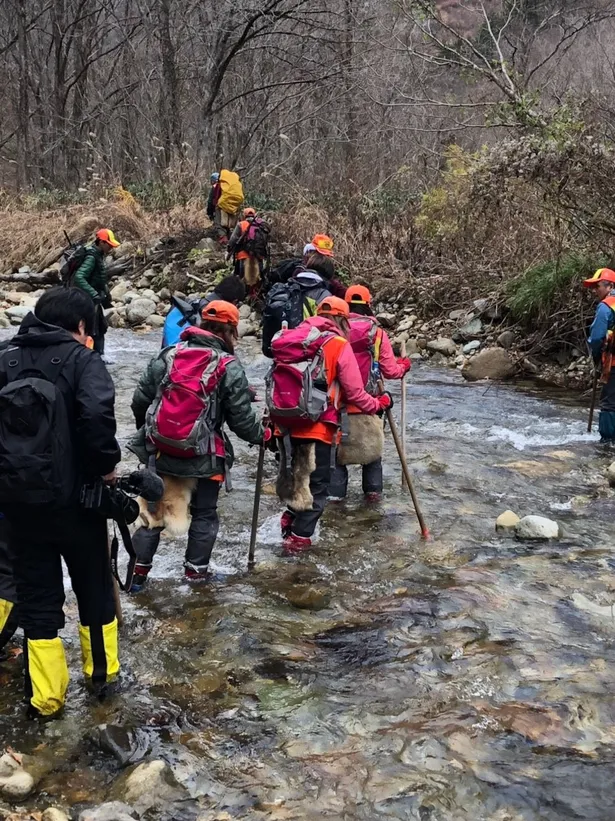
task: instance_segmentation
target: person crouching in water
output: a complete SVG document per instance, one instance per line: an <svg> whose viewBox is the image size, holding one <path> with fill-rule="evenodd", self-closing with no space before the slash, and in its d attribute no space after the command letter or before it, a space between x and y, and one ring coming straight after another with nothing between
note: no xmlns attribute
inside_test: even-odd
<svg viewBox="0 0 615 821"><path fill-rule="evenodd" d="M395 358L388 336L378 323L372 311L370 291L365 286L355 285L347 289L345 299L350 309L349 323L350 327L349 341L358 363L364 387L370 395L375 396L380 393L378 382L382 379L401 379L411 369L411 361L407 358ZM346 497L348 484L347 464L362 464L362 488L367 502L380 502L383 486L382 452L384 442L382 419L363 415L357 407L349 405L347 409L349 416L349 435L338 451L338 463L334 471L329 491L330 499L342 499Z"/></svg>
<svg viewBox="0 0 615 821"><path fill-rule="evenodd" d="M272 422L276 425L280 462L277 493L287 507L280 520L285 554L297 553L309 548L318 522L325 508L332 471L335 464L335 450L339 437L342 407L350 404L365 414L376 414L393 405L390 395L370 396L364 389L359 367L347 337L350 331L348 304L342 299L330 296L323 300L317 308L317 315L304 320L297 328L279 332L272 342L273 364L268 378L267 402Z"/></svg>
<svg viewBox="0 0 615 821"><path fill-rule="evenodd" d="M615 370L613 366L615 320L615 271L602 267L591 278L584 281L584 286L592 289L598 301L595 317L590 330L590 335L588 340L595 366L602 369L600 378L603 385L600 398L599 431L602 443L615 443Z"/></svg>
<svg viewBox="0 0 615 821"><path fill-rule="evenodd" d="M222 430L225 423L240 439L253 444L262 444L265 431L252 405L245 371L234 355L239 319L238 308L227 302L215 299L203 308L200 327L190 327L183 331L178 345L163 350L150 362L134 393L132 409L139 432L128 446L145 465L154 463L165 484L165 495L153 510L142 504L142 526L134 533L133 542L137 558L132 592L139 592L146 581L164 528L173 537L189 531L184 566L187 581L201 581L209 578L208 565L219 527L217 504L220 487L228 476L234 457L231 443Z"/></svg>

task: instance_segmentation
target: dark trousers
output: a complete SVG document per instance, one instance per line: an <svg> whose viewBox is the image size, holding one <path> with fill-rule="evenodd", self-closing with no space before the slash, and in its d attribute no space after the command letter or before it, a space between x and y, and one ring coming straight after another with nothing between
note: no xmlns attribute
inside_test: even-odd
<svg viewBox="0 0 615 821"><path fill-rule="evenodd" d="M65 561L77 600L80 623L88 627L102 626L113 621L115 617L115 607L107 544L106 521L96 513L75 508L58 515L46 517L34 512L30 520L11 519L11 545L14 555L14 571L20 610L20 621L26 635L33 639L53 639L65 624L63 606L65 598L61 559Z"/></svg>
<svg viewBox="0 0 615 821"><path fill-rule="evenodd" d="M382 493L383 489L383 481L382 460L379 459L374 462L362 466L362 485L363 493ZM345 498L347 494L348 484L348 466L336 465L332 475L329 490L329 496L337 498Z"/></svg>
<svg viewBox="0 0 615 821"><path fill-rule="evenodd" d="M104 354L105 344L105 336L108 326L107 320L105 318L103 309L101 305L96 305L95 327L93 337L94 345L93 349L102 356Z"/></svg>
<svg viewBox="0 0 615 821"><path fill-rule="evenodd" d="M26 696L32 708L42 715L53 715L63 706L69 677L64 651L58 632L65 624L63 605L65 600L62 567L62 558L66 564L77 601L80 621L79 634L85 675L98 687L103 687L119 672L117 625L107 543L107 522L97 513L76 507L57 514L44 515L39 511L30 511L29 515L10 516L10 542L14 557L14 570L19 606L19 620L24 632L24 663Z"/></svg>
<svg viewBox="0 0 615 821"><path fill-rule="evenodd" d="M602 388L600 400L599 431L603 440L615 440L615 366L611 371L608 382Z"/></svg>
<svg viewBox="0 0 615 821"><path fill-rule="evenodd" d="M9 528L7 520L0 516L0 651L12 637L18 625L17 593L14 578L13 568L14 562L13 557L9 549Z"/></svg>
<svg viewBox="0 0 615 821"><path fill-rule="evenodd" d="M201 572L206 569L218 534L219 524L217 505L220 488L220 482L204 478L198 480L197 486L192 497L190 510L192 518L188 534L188 539L185 557L185 564L193 567ZM135 532L133 539L133 546L137 555L138 564L150 567L159 545L162 528L149 529L142 527Z"/></svg>
<svg viewBox="0 0 615 821"><path fill-rule="evenodd" d="M331 462L332 454L332 446L316 440L315 447L315 453L316 469L311 473L309 484L313 500L312 509L305 511L295 511L289 507L289 511L294 515L291 531L294 535L310 538L314 533L318 522L324 511L329 490L332 470Z"/></svg>

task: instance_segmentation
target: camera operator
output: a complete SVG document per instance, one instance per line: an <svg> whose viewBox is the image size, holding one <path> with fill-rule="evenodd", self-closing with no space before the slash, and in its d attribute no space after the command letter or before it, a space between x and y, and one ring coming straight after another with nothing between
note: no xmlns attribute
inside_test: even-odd
<svg viewBox="0 0 615 821"><path fill-rule="evenodd" d="M0 507L10 523L10 539L19 604L19 620L24 632L24 666L30 715L48 717L55 715L64 705L69 676L63 645L57 632L64 627L64 593L61 558L65 560L79 607L79 630L84 672L99 695L119 670L117 624L107 546L107 527L104 515L79 504L82 486L101 477L107 484L115 481L120 452L115 436L114 385L99 355L84 346L95 322L95 305L88 294L77 288L53 288L40 297L34 312L27 315L9 346L0 352Z"/></svg>

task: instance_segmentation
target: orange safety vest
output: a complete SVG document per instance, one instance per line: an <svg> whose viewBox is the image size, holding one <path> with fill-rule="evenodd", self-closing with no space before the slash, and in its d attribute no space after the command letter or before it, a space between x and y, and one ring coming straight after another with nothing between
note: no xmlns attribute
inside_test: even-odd
<svg viewBox="0 0 615 821"><path fill-rule="evenodd" d="M602 352L602 360L601 381L606 384L609 380L613 362L613 352L614 330L612 329L608 330ZM615 313L615 296L609 296L601 301L605 304Z"/></svg>
<svg viewBox="0 0 615 821"><path fill-rule="evenodd" d="M244 220L239 223L239 227L241 231L241 237L247 234L250 226L250 220ZM249 259L250 256L248 252L244 250L238 250L234 255L236 260L240 261L241 260Z"/></svg>

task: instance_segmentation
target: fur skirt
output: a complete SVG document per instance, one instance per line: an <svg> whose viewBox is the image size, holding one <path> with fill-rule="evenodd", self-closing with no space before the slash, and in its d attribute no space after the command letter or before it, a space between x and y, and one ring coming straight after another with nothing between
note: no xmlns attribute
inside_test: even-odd
<svg viewBox="0 0 615 821"><path fill-rule="evenodd" d="M341 465L365 465L373 463L382 457L384 445L384 428L382 418L377 415L348 414L349 425L349 433L339 446L337 456L337 462Z"/></svg>
<svg viewBox="0 0 615 821"><path fill-rule="evenodd" d="M303 442L299 440L294 440L292 450L291 467L288 471L284 440L279 440L280 457L278 477L276 487L277 494L281 502L297 512L311 510L313 503L313 497L310 491L310 476L316 468L315 449L315 442Z"/></svg>
<svg viewBox="0 0 615 821"><path fill-rule="evenodd" d="M149 529L158 528L164 528L171 537L179 537L187 533L190 523L190 502L198 480L194 478L185 478L160 474L164 484L164 494L161 500L154 505L151 511L148 502L139 497L140 517L141 525Z"/></svg>

